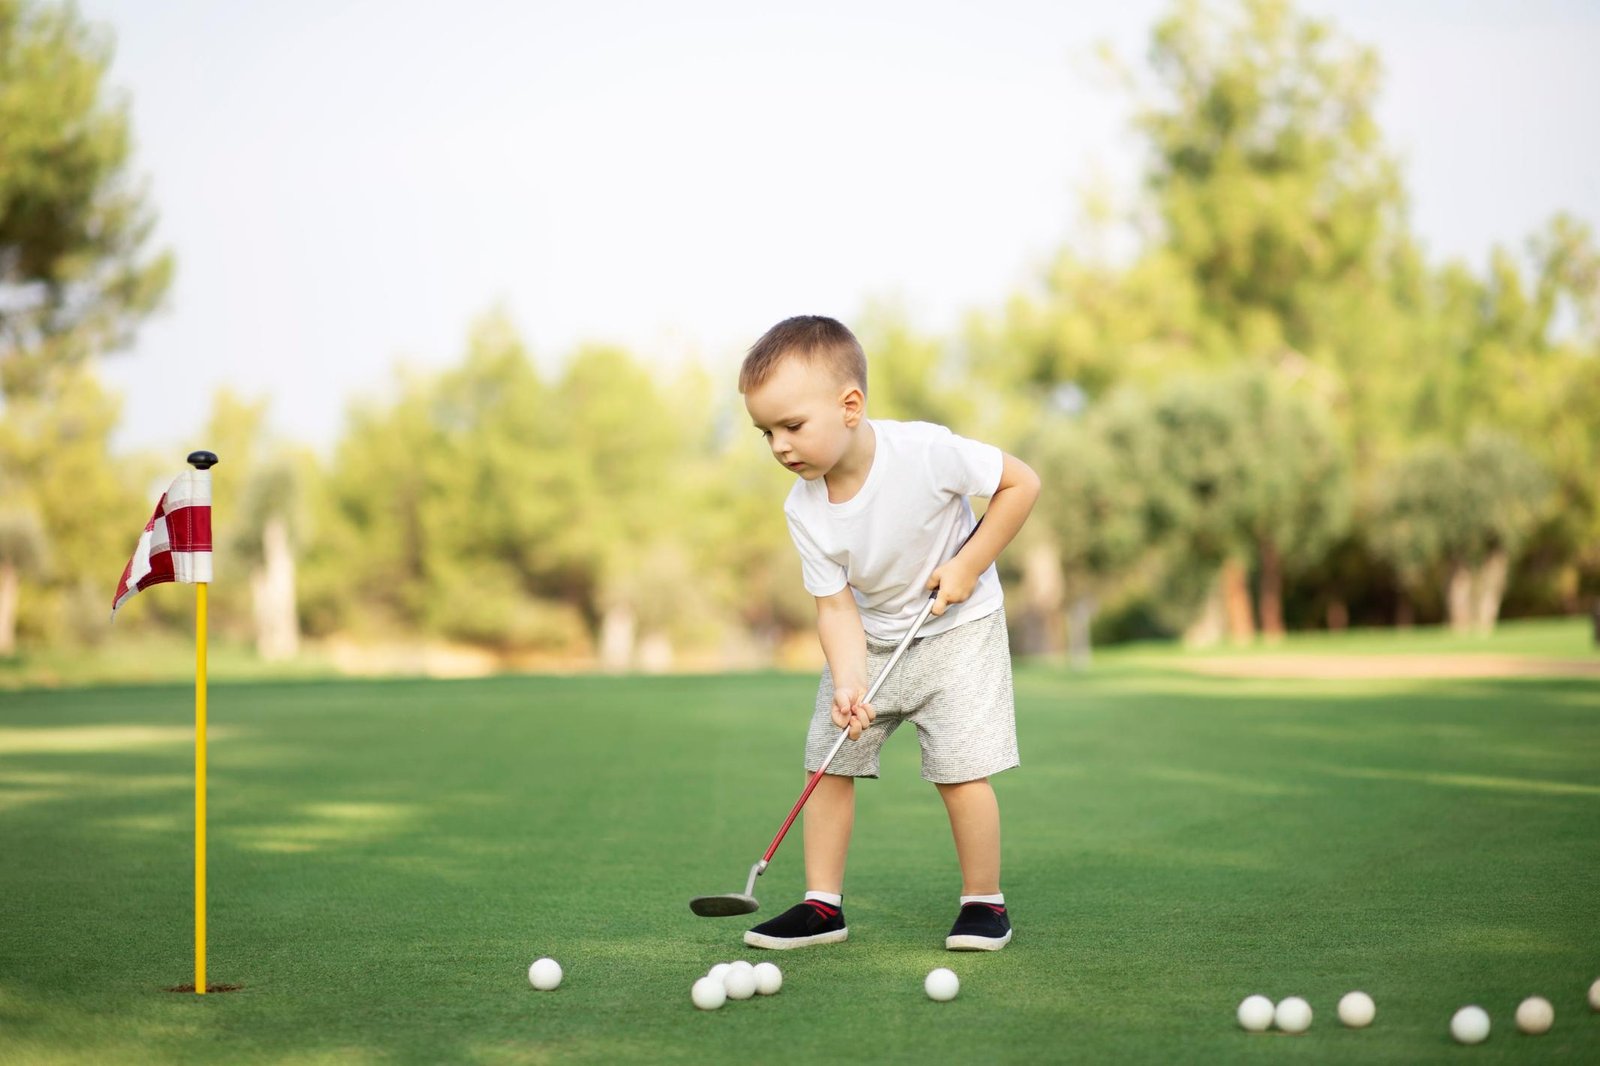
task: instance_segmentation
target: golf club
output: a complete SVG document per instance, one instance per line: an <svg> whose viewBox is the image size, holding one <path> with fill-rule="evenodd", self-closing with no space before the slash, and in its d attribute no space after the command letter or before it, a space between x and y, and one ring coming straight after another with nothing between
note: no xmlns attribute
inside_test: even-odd
<svg viewBox="0 0 1600 1066"><path fill-rule="evenodd" d="M759 909L759 903L753 894L756 879L764 872L792 824L849 735L848 723L841 731L817 770L813 772L800 796L760 860L750 868L744 892L694 897L690 902L690 908L695 914L706 917L722 917L753 913ZM884 682L930 614L937 599L937 587L930 594L918 615L872 684L862 702L870 704ZM982 524L980 519L952 556L962 549Z"/></svg>

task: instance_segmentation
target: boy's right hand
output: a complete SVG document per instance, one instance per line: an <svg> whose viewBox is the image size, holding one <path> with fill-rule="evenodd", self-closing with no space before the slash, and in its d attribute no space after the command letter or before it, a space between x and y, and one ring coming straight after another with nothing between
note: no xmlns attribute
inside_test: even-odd
<svg viewBox="0 0 1600 1066"><path fill-rule="evenodd" d="M835 689L831 715L834 726L841 729L849 728L849 739L853 741L858 740L862 732L875 719L875 712L871 705L860 701L867 691L863 688Z"/></svg>

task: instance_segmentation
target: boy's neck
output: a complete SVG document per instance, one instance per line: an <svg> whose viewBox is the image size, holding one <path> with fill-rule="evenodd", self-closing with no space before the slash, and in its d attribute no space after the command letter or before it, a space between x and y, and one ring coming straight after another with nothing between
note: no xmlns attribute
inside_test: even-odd
<svg viewBox="0 0 1600 1066"><path fill-rule="evenodd" d="M875 432L867 418L863 417L852 431L852 441L841 460L824 476L829 502L837 504L847 502L855 496L864 484L871 469L875 453Z"/></svg>

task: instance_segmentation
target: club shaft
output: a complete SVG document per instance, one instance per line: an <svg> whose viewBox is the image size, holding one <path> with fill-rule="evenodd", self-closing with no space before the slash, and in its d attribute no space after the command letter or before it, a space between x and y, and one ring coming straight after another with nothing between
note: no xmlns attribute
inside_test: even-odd
<svg viewBox="0 0 1600 1066"><path fill-rule="evenodd" d="M849 735L848 724L841 731L819 767L810 777L803 791L775 836L762 858L761 863L763 867L771 860L791 826ZM879 672L862 702L870 703L929 615L936 601L936 596L930 596L917 617L883 668Z"/></svg>

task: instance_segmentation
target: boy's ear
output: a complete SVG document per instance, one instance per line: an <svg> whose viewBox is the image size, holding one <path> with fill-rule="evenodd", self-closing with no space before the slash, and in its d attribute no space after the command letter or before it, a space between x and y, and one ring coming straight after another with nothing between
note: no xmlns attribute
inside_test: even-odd
<svg viewBox="0 0 1600 1066"><path fill-rule="evenodd" d="M865 399L864 394L858 385L851 384L844 387L840 395L839 402L844 414L845 425L852 429L858 425L865 412Z"/></svg>

